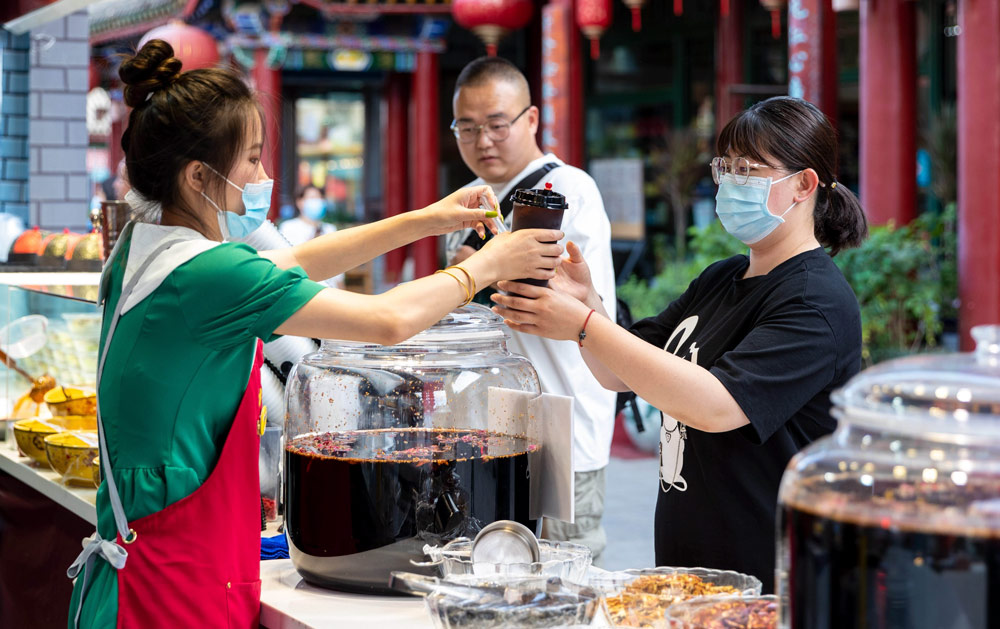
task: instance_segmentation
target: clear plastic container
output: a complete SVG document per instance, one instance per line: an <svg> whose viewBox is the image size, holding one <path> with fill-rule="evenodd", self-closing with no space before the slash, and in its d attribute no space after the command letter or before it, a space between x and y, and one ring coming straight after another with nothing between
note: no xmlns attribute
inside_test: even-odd
<svg viewBox="0 0 1000 629"><path fill-rule="evenodd" d="M667 610L665 618L666 626L670 629L776 629L778 620L778 606L777 597L773 595L760 596L730 597L708 597L692 599L672 606ZM826 625L840 629L842 625Z"/></svg>
<svg viewBox="0 0 1000 629"><path fill-rule="evenodd" d="M260 440L259 459L259 481L265 519L271 521L277 520L277 510L279 471L279 466L281 455L281 448L282 426L266 426Z"/></svg>
<svg viewBox="0 0 1000 629"><path fill-rule="evenodd" d="M602 594L602 604L612 626L633 627L665 627L664 613L673 605L692 598L708 596L753 596L761 594L762 584L758 578L733 571L702 568L659 567L644 569L633 569L615 572L597 572L590 577L589 585Z"/></svg>
<svg viewBox="0 0 1000 629"><path fill-rule="evenodd" d="M514 520L534 530L536 524L528 518L529 498L528 455L538 447L528 440L530 417L502 417L487 407L490 387L539 393L537 374L528 361L507 351L508 334L500 319L485 307L473 305L452 312L433 327L395 346L324 340L320 351L303 357L289 374L286 389L284 482L285 526L292 562L305 579L315 584L352 591L388 593L389 572L415 569L411 561L424 561L423 545L441 546L458 537L473 537L485 525L496 520Z"/></svg>
<svg viewBox="0 0 1000 629"><path fill-rule="evenodd" d="M437 629L491 629L590 626L600 610L598 593L591 588L563 581L558 578L529 577L508 575L485 578L474 575L456 575L445 580L398 573L393 573L394 582L404 581L410 587L412 592L424 594L427 609Z"/></svg>
<svg viewBox="0 0 1000 629"><path fill-rule="evenodd" d="M862 372L832 396L839 425L832 435L816 442L792 459L783 478L779 495L778 591L782 602L781 627L810 628L898 627L902 629L937 629L944 627L987 629L1000 624L1000 499L1000 326L972 329L978 344L974 353L914 356L884 363Z"/></svg>
<svg viewBox="0 0 1000 629"><path fill-rule="evenodd" d="M486 577L493 575L512 575L558 577L565 581L575 583L586 583L587 572L592 562L592 551L587 547L579 544L542 539L538 541L540 561L529 563L507 563L475 562L471 560L472 541L464 538L460 538L450 542L441 548L427 546L424 550L434 564L438 565L441 575L446 578L458 575L474 575Z"/></svg>

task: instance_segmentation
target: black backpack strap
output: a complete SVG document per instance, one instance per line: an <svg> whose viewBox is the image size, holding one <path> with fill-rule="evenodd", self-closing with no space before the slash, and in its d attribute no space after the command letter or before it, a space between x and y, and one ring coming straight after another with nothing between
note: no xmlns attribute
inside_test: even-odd
<svg viewBox="0 0 1000 629"><path fill-rule="evenodd" d="M513 205L512 195L517 189L534 188L545 175L559 166L557 162L549 162L527 175L511 188L507 196L499 201L500 212L502 216L506 218L512 211ZM474 230L463 243L478 251L492 237L492 233L487 230L485 240L480 238Z"/></svg>

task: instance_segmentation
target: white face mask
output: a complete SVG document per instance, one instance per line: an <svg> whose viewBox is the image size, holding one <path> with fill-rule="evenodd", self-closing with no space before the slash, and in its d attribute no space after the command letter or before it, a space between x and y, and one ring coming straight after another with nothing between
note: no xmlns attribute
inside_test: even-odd
<svg viewBox="0 0 1000 629"><path fill-rule="evenodd" d="M241 188L206 163L202 162L204 166L221 177L229 184L241 191L245 211L243 215L228 211L224 211L207 195L202 190L201 195L217 210L219 225L224 240L235 240L244 238L258 228L266 219L270 206L274 180L270 179L263 182L247 183Z"/></svg>
<svg viewBox="0 0 1000 629"><path fill-rule="evenodd" d="M720 183L716 198L716 212L725 229L732 235L748 245L758 242L770 234L781 224L785 222L783 217L798 203L795 202L780 215L773 214L768 208L767 203L771 187L775 184L795 176L803 171L799 171L776 180L760 177L749 177L746 183L742 185L737 184L734 174L725 174Z"/></svg>

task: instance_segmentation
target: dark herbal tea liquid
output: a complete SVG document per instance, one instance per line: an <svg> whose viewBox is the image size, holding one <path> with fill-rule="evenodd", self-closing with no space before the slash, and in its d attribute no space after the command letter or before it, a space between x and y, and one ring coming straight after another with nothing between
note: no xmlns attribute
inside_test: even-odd
<svg viewBox="0 0 1000 629"><path fill-rule="evenodd" d="M899 499L899 488L878 487L876 482L874 496L889 495L879 507L880 517L825 517L822 498L809 505L783 505L780 520L786 542L789 604L782 619L782 626L797 629L995 629L1000 627L1000 539L983 531L970 531L957 524L949 530L947 506L934 506L934 495ZM985 508L996 509L996 494L983 496ZM894 507L907 515L903 518L891 517ZM842 499L836 511L844 513Z"/></svg>
<svg viewBox="0 0 1000 629"><path fill-rule="evenodd" d="M306 435L292 440L286 445L286 527L292 560L305 579L315 584L352 591L390 593L387 584L391 570L420 571L409 561L429 561L422 549L425 544L441 546L458 536L473 537L481 527L496 520L513 519L534 529L534 522L528 520L529 496L528 453L530 449L526 439L482 431L447 429L383 429ZM424 573L435 574L430 567Z"/></svg>

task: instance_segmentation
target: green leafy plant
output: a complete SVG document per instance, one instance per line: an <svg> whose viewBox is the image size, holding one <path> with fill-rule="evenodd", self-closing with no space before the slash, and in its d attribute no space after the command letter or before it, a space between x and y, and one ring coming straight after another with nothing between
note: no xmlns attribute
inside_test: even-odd
<svg viewBox="0 0 1000 629"><path fill-rule="evenodd" d="M953 253L948 241L948 223L953 220L953 211L937 216L927 212L907 226L897 227L892 224L871 227L869 239L859 248L842 252L835 260L856 294L861 308L864 362L868 365L890 358L937 346L942 329L943 304L953 304L955 284L950 277ZM935 246L935 237L945 242Z"/></svg>
<svg viewBox="0 0 1000 629"><path fill-rule="evenodd" d="M712 221L706 228L688 227L690 259L685 259L666 248L664 241L655 241L654 246L654 255L660 263L660 271L648 281L634 275L623 285L617 288L617 295L627 302L635 319L653 316L659 313L684 292L692 280L712 262L746 251L746 247L727 233L718 221Z"/></svg>
<svg viewBox="0 0 1000 629"><path fill-rule="evenodd" d="M679 259L686 259L688 219L691 204L698 181L706 175L710 158L705 148L705 143L694 127L670 130L660 142L649 150L649 162L653 176L651 183L656 194L666 200L673 219L674 235L674 250Z"/></svg>

